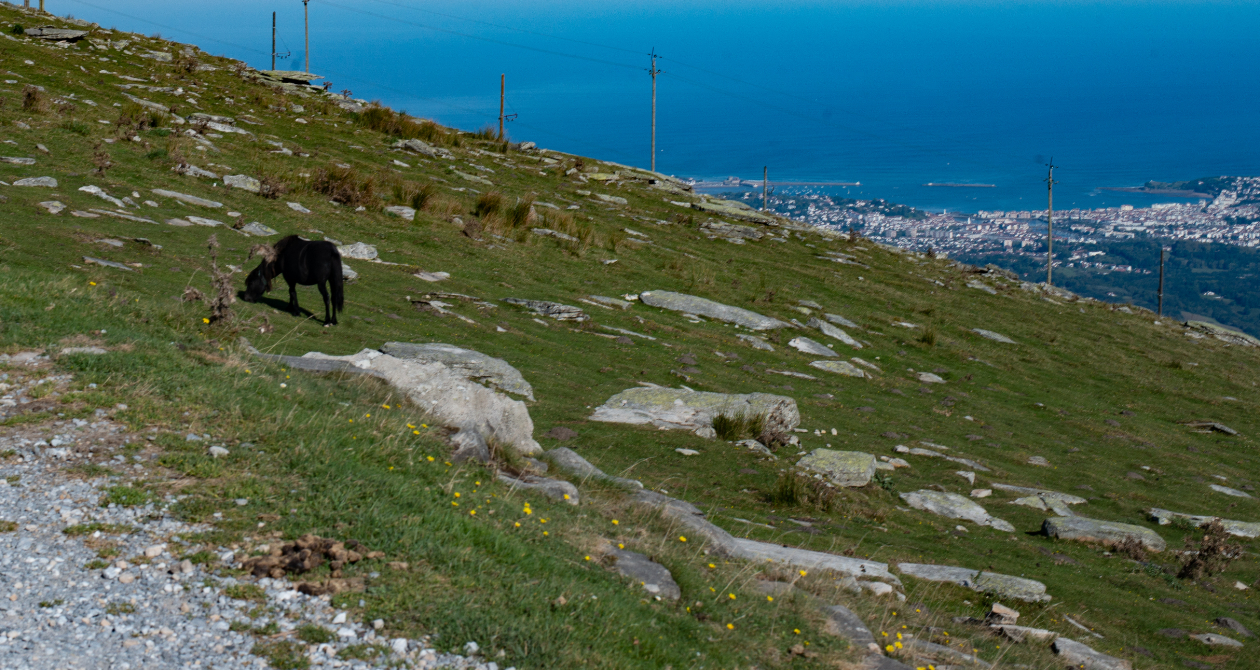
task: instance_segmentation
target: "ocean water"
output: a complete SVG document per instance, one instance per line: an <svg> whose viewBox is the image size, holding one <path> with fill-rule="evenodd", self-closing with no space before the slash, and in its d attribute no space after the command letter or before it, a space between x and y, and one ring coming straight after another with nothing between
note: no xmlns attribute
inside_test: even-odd
<svg viewBox="0 0 1260 670"><path fill-rule="evenodd" d="M861 182L859 187L828 187L827 192L953 211L1045 208L1046 162L1058 164L1055 208L1144 205L1174 198L1097 190L1206 176L1260 174L1260 2L958 1L933 2L785 0L781 2L625 0L617 2L442 0L310 0L310 69L359 96L469 130L497 123L500 75L507 77L508 132L513 139L643 167L650 162L651 50L658 52L658 170L697 179L759 178L767 165L773 181ZM49 10L125 29L196 43L206 50L270 68L271 12L277 12L281 69L303 69L303 5L297 0L267 3L250 0L160 2L156 0L48 0ZM930 182L995 184L995 188L924 187Z"/></svg>

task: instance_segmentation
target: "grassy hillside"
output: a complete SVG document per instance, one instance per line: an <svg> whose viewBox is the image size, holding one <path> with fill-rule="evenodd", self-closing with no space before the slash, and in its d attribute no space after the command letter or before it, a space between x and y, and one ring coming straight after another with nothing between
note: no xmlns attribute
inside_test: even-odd
<svg viewBox="0 0 1260 670"><path fill-rule="evenodd" d="M377 381L303 375L248 359L237 338L270 352L348 354L389 341L447 342L508 360L533 384L535 436L547 449L561 444L545 433L562 425L578 433L567 445L601 468L694 503L734 535L885 561L939 562L1038 579L1055 599L1048 605L1015 604L1025 622L1085 640L1064 614L1105 636L1087 642L1138 667L1257 667L1251 641L1237 653L1157 631L1208 632L1222 615L1260 631L1260 602L1233 584L1257 581L1254 543L1222 574L1196 581L1176 578L1183 538L1202 533L1148 521L1148 508L1260 521L1257 500L1217 494L1209 483L1252 491L1257 479L1257 350L1188 336L1176 322L1093 302L1048 297L989 276L996 295L966 286L978 276L951 262L893 252L868 241L816 234L779 219L760 240L735 245L704 227L709 220L754 225L690 208L700 198L599 159L530 150L369 108L358 111L335 97L279 91L232 62L159 39L98 30L64 49L20 37L0 40L0 155L36 159L33 165L0 163L0 181L54 176L56 188L0 186L0 343L10 351L85 337L111 349L107 355L60 358L83 392L62 398L71 413L125 401L132 426L163 428L164 463L177 479L144 483L195 493L184 512L198 521L224 517L205 545L255 546L260 513L286 538L309 532L356 539L412 566L406 571L383 569L365 593L338 597L396 631L433 634L454 649L470 638L503 655L499 667L838 667L860 655L820 629L821 617L805 598L767 601L751 584L775 568L714 560L653 516L629 507L620 491L585 485L580 508L504 492L487 468L448 465L443 433ZM180 301L188 286L211 295L207 237L218 235L218 263L248 270L250 246L264 241L229 228L257 221L282 233L376 245L383 263L346 260L356 273L339 327L287 314L283 284L262 304L232 304L233 318L212 323L206 303ZM732 393L767 392L795 397L802 416L801 448L781 447L776 461L689 433L586 421L593 407L640 382ZM1046 513L1006 504L1017 496L998 491L980 503L1021 531L1011 535L908 509L896 494L934 486L965 495L992 482L1049 488L1090 498L1077 514L1155 528L1171 548L1140 563L1087 544L1055 541L1037 533ZM798 334L828 342L816 330L770 333L773 352L752 349L732 327L635 304L626 311L579 303L590 295L619 296L655 289L688 292L785 320L807 321L805 300L854 321L864 349L834 348L880 366L872 380L830 376L786 344ZM987 611L980 593L905 578L908 603L847 595L826 575L808 574L797 585L867 616L872 629L967 641L985 659L1036 667L1057 665L1044 643L1012 644L951 620ZM878 485L841 492L830 507L793 505L773 495L798 453L827 446L893 457L895 445L939 444L991 468L970 485L953 462L914 457ZM678 606L655 602L588 558L602 538L651 555L670 569L684 591ZM546 320L504 302L509 296L581 305L592 318L580 324ZM214 461L178 437L191 430L257 446ZM135 202L124 210L155 223L72 213L118 209L82 186ZM428 157L390 148L403 137L421 137L450 156ZM217 131L191 117L196 112L232 117L247 134ZM224 186L224 174L257 177L271 197ZM5 6L0 28L49 22ZM1179 421L1221 421L1240 434L1198 433ZM442 298L456 318L414 301L433 291L467 296ZM223 203L210 209L154 194L158 188ZM165 224L189 215L222 221L216 228ZM300 289L302 305L322 317L318 292ZM125 93L174 110L186 123L130 100ZM181 176L174 168L191 163L217 177ZM414 222L382 209L418 205ZM1009 336L1015 345L983 339L977 327ZM440 284L418 279L420 271L450 273ZM939 374L945 384L920 384L918 372ZM576 240L533 234L530 228L554 229ZM125 264L126 270L85 262L85 256ZM850 255L850 264L819 258L827 251ZM152 51L171 53L170 63L142 56ZM619 337L607 327L657 338ZM808 641L813 658L790 651ZM56 215L38 203L64 203Z"/></svg>

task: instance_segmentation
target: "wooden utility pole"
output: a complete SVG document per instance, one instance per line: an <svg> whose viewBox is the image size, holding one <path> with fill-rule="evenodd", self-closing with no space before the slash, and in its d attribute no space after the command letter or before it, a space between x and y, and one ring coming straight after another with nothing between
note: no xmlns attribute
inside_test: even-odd
<svg viewBox="0 0 1260 670"><path fill-rule="evenodd" d="M498 137L501 142L504 138L504 123L505 101L505 72L501 76L500 112L499 117L499 130Z"/></svg>
<svg viewBox="0 0 1260 670"><path fill-rule="evenodd" d="M305 53L305 71L308 75L310 72L309 44L309 0L303 0L304 8L305 38L305 45L304 49Z"/></svg>
<svg viewBox="0 0 1260 670"><path fill-rule="evenodd" d="M661 71L657 69L656 64L657 55L653 49L650 55L652 60L651 66L648 71L652 78L651 141L651 171L656 172L656 118L657 84L656 80L657 76Z"/></svg>
<svg viewBox="0 0 1260 670"><path fill-rule="evenodd" d="M1053 178L1053 171L1057 166L1053 166L1053 158L1047 165L1048 169L1048 176L1046 180L1048 187L1048 209L1047 213L1048 231L1047 274L1046 284L1052 285L1053 249L1053 185L1057 183Z"/></svg>
<svg viewBox="0 0 1260 670"><path fill-rule="evenodd" d="M39 9L40 13L45 11L44 4L44 0L39 0Z"/></svg>
<svg viewBox="0 0 1260 670"><path fill-rule="evenodd" d="M1162 308L1164 292L1164 276L1165 254L1166 248L1161 245L1160 252L1159 284L1158 289L1158 303L1157 316L1162 317Z"/></svg>
<svg viewBox="0 0 1260 670"><path fill-rule="evenodd" d="M275 71L276 65L275 66L276 55L276 12L273 12L272 40L271 61L271 70Z"/></svg>
<svg viewBox="0 0 1260 670"><path fill-rule="evenodd" d="M763 198L762 211L768 211L768 166L763 166Z"/></svg>

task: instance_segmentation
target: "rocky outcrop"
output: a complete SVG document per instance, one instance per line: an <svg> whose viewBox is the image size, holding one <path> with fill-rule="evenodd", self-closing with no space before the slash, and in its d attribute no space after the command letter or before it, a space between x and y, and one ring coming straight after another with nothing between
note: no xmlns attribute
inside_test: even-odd
<svg viewBox="0 0 1260 670"><path fill-rule="evenodd" d="M464 377L487 384L506 392L526 397L531 401L535 400L532 388L517 369L505 361L479 352L441 343L416 344L412 343L388 342L380 348L382 352L401 359L426 363L433 362L441 363L455 370Z"/></svg>
<svg viewBox="0 0 1260 670"><path fill-rule="evenodd" d="M649 306L706 317L735 324L753 330L766 330L790 327L788 323L758 314L749 310L726 305L707 299L689 295L667 291L647 291L639 294L640 301Z"/></svg>
<svg viewBox="0 0 1260 670"><path fill-rule="evenodd" d="M1114 547L1130 539L1139 540L1149 551L1160 552L1166 548L1166 543L1157 533L1144 527L1121 523L1089 519L1082 517L1053 517L1045 520L1042 529L1049 537L1080 541Z"/></svg>
<svg viewBox="0 0 1260 670"><path fill-rule="evenodd" d="M1046 594L1045 584L1034 580L1002 574L959 567L924 564L901 563L896 566L902 574L933 582L949 582L975 591L993 594L999 597L1020 600L1027 602L1048 602L1053 598Z"/></svg>
<svg viewBox="0 0 1260 670"><path fill-rule="evenodd" d="M1204 527L1214 520L1219 520L1224 528L1229 534L1241 537L1252 538L1260 537L1260 522L1248 522L1223 519L1212 516L1183 514L1153 507L1149 512L1150 517L1161 525L1169 525L1175 520L1185 520L1198 527Z"/></svg>
<svg viewBox="0 0 1260 670"><path fill-rule="evenodd" d="M982 506L959 494L923 489L917 491L903 493L899 495L910 507L926 511L949 518L968 520L982 526L987 526L1007 532L1015 532L1014 527L1006 521L992 517Z"/></svg>
<svg viewBox="0 0 1260 670"><path fill-rule="evenodd" d="M572 483L566 481L527 474L516 477L501 473L497 477L498 481L507 485L511 488L535 491L555 500L575 506L579 505L579 491Z"/></svg>
<svg viewBox="0 0 1260 670"><path fill-rule="evenodd" d="M582 322L588 320L589 316L582 310L576 307L553 302L509 297L503 299L503 302L519 306L539 314L556 320Z"/></svg>
<svg viewBox="0 0 1260 670"><path fill-rule="evenodd" d="M713 418L721 414L728 416L763 416L767 430L783 434L790 433L801 421L795 400L789 397L762 393L742 394L724 394L654 386L628 389L615 395L595 410L589 418L596 421L642 425L650 424L662 429L689 430L703 437L715 437L712 425Z"/></svg>
<svg viewBox="0 0 1260 670"><path fill-rule="evenodd" d="M866 453L847 451L838 451L827 449L816 449L797 462L797 467L808 472L821 474L826 480L836 486L845 487L860 487L869 484L875 473L875 456Z"/></svg>

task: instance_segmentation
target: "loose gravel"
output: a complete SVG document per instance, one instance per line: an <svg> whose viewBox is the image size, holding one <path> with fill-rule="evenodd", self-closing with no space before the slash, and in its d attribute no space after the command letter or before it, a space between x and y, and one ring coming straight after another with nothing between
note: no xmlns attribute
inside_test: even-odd
<svg viewBox="0 0 1260 670"><path fill-rule="evenodd" d="M62 418L0 430L0 668L19 670L179 668L231 669L272 667L266 649L283 649L288 657L275 659L281 667L377 668L385 667L499 670L495 662L482 659L476 642L466 643L464 656L436 652L427 639L388 638L378 632L385 623L355 621L354 614L331 607L329 596L304 596L285 579L219 576L215 569L236 562L232 551L220 546L202 565L171 553L211 526L185 523L170 513L178 498L171 496L128 506L108 502L107 491L134 478L164 478L148 435L134 435L99 409L93 420ZM10 372L0 375L0 419L60 396L72 378L50 374L47 357L21 354L3 358ZM311 626L321 627L329 641L305 643L298 634L313 638ZM89 478L98 471L90 463L122 474ZM367 661L348 657L376 654Z"/></svg>

